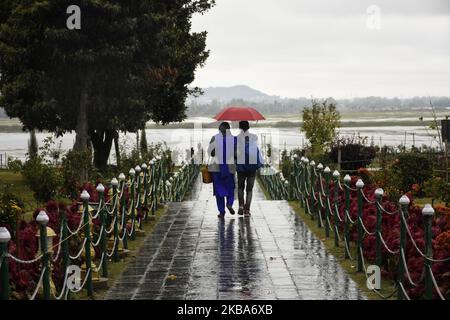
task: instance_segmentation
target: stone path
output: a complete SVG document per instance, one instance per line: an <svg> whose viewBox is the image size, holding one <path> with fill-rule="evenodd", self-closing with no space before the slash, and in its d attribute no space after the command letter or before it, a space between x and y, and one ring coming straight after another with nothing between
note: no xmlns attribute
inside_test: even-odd
<svg viewBox="0 0 450 320"><path fill-rule="evenodd" d="M145 241L135 262L130 264L106 295L106 299L362 299L366 299L356 285L341 268L333 256L327 253L323 245L309 230L285 201L267 201L257 184L255 187L251 218L227 215L223 222L218 219L211 185L204 185L198 180L194 186L188 201L170 204L168 213L163 217Z"/></svg>

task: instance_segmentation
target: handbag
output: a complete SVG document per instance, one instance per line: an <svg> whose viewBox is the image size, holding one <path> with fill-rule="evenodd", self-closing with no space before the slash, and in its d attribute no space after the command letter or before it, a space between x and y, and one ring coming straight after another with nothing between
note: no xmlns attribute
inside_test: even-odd
<svg viewBox="0 0 450 320"><path fill-rule="evenodd" d="M208 184L213 182L212 178L212 174L208 171L208 164L210 160L210 156L208 154L208 159L205 166L201 169L202 179L203 183Z"/></svg>
<svg viewBox="0 0 450 320"><path fill-rule="evenodd" d="M202 179L203 183L207 184L212 183L212 176L210 172L208 171L208 167L207 165L201 169Z"/></svg>

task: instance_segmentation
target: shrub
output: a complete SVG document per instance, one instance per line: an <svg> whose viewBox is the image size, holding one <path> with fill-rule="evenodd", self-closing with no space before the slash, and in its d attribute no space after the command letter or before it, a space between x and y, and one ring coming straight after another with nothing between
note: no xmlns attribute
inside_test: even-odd
<svg viewBox="0 0 450 320"><path fill-rule="evenodd" d="M314 159L316 163L316 165L320 163L321 163L325 166L327 164L333 163L332 159L330 158L328 153L324 153L326 154L322 154L315 157L311 157L310 159Z"/></svg>
<svg viewBox="0 0 450 320"><path fill-rule="evenodd" d="M434 203L434 200L439 200L444 201L447 206L450 202L450 185L445 182L445 180L439 177L433 177L433 178L427 181L423 184L423 191L425 192L426 196L428 196L432 198L432 203Z"/></svg>
<svg viewBox="0 0 450 320"><path fill-rule="evenodd" d="M297 148L289 151L289 152L285 149L282 151L281 156L281 167L283 175L286 179L289 179L290 175L293 172L294 168L294 164L292 160L292 156L296 154L299 158L300 157L304 155L304 152Z"/></svg>
<svg viewBox="0 0 450 320"><path fill-rule="evenodd" d="M356 170L363 167L366 167L371 164L376 155L376 147L366 145L366 138L361 137L357 136L358 137L352 137L339 140L333 143L329 156L333 162L338 163L338 158L339 148L341 151L341 168L344 170Z"/></svg>
<svg viewBox="0 0 450 320"><path fill-rule="evenodd" d="M288 178L290 175L293 169L293 164L289 155L286 149L284 149L281 154L281 165L282 173L285 178Z"/></svg>
<svg viewBox="0 0 450 320"><path fill-rule="evenodd" d="M22 166L21 172L25 179L26 183L33 192L36 200L41 202L45 202L56 196L58 190L62 183L62 179L59 171L53 166L49 164L44 162L40 156L29 159L25 162Z"/></svg>
<svg viewBox="0 0 450 320"><path fill-rule="evenodd" d="M81 167L89 168L89 171L92 171L92 163L91 154L88 152L79 152L71 150L66 153L62 160L62 179L63 193L69 196L73 199L78 197L78 190L80 186L79 177L79 171Z"/></svg>
<svg viewBox="0 0 450 320"><path fill-rule="evenodd" d="M417 184L421 185L432 176L432 164L430 160L426 155L420 153L411 152L399 154L397 158L394 162L392 166L392 172L394 179L395 186L402 192L408 192L413 184Z"/></svg>
<svg viewBox="0 0 450 320"><path fill-rule="evenodd" d="M8 186L4 186L2 190L0 190L0 226L5 226L9 227L10 231L14 234L17 219L19 218L19 214L23 212L24 204L22 200L10 192L8 190Z"/></svg>
<svg viewBox="0 0 450 320"><path fill-rule="evenodd" d="M359 168L357 173L360 178L362 179L365 184L373 184L374 182L374 174L371 172L366 168Z"/></svg>

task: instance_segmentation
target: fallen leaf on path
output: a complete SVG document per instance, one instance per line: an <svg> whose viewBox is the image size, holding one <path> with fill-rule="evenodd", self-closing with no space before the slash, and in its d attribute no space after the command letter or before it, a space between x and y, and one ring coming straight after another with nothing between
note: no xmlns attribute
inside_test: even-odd
<svg viewBox="0 0 450 320"><path fill-rule="evenodd" d="M172 280L176 280L177 278L177 276L172 274L168 276L167 279Z"/></svg>

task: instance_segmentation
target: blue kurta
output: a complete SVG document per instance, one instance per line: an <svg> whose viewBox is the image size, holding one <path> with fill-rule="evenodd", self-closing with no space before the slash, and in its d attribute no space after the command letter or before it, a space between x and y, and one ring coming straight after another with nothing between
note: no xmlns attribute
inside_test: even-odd
<svg viewBox="0 0 450 320"><path fill-rule="evenodd" d="M225 196L226 198L227 206L232 207L234 200L234 189L235 187L234 174L230 173L228 166L226 162L226 151L227 147L226 143L226 139L223 139L222 152L223 150L222 156L223 155L222 163L219 164L220 172L212 172L214 195L216 196L216 200L219 212L223 216L225 213Z"/></svg>
<svg viewBox="0 0 450 320"><path fill-rule="evenodd" d="M234 196L234 190L235 186L234 175L230 174L223 176L222 177L222 173L218 172L213 172L212 175L213 180L214 194L215 196L224 197L230 197Z"/></svg>

